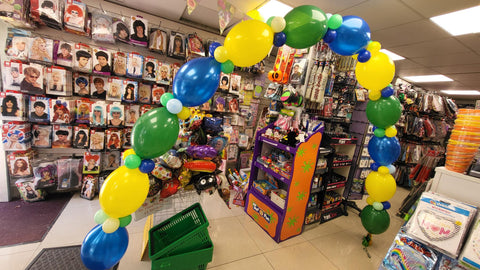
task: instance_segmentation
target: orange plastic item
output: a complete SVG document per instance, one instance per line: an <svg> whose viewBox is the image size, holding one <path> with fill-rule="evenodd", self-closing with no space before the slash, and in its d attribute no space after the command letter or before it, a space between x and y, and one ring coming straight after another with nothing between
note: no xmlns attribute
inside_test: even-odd
<svg viewBox="0 0 480 270"><path fill-rule="evenodd" d="M214 162L205 160L192 160L194 161L185 162L183 166L188 169L192 171L205 172L214 172L216 169L216 165Z"/></svg>

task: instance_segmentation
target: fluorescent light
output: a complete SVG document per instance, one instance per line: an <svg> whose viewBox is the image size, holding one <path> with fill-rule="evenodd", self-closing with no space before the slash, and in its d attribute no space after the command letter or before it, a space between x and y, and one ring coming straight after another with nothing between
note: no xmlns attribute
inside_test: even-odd
<svg viewBox="0 0 480 270"><path fill-rule="evenodd" d="M389 57L392 61L401 60L405 59L405 58L390 51L385 49L381 49L380 52L382 52L389 56Z"/></svg>
<svg viewBox="0 0 480 270"><path fill-rule="evenodd" d="M452 35L455 36L480 32L480 6L469 8L442 15L436 16L429 19L448 32Z"/></svg>
<svg viewBox="0 0 480 270"><path fill-rule="evenodd" d="M290 6L278 1L274 0L270 0L265 4L261 6L258 10L262 17L266 20L272 16L277 16L284 17L289 11L293 9L294 8Z"/></svg>
<svg viewBox="0 0 480 270"><path fill-rule="evenodd" d="M414 76L402 77L405 79L412 82L440 82L453 81L453 80L443 75L425 75L423 76Z"/></svg>
<svg viewBox="0 0 480 270"><path fill-rule="evenodd" d="M476 90L441 90L439 91L447 95L480 95L480 91Z"/></svg>

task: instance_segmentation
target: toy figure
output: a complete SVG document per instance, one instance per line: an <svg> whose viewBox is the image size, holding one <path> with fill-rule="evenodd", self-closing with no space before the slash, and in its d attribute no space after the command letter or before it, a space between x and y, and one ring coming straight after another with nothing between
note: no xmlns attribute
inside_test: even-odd
<svg viewBox="0 0 480 270"><path fill-rule="evenodd" d="M201 191L208 190L210 195L213 194L214 190L217 189L218 186L215 175L210 173L199 173L193 176L192 176L191 180L193 183L198 194L200 195Z"/></svg>

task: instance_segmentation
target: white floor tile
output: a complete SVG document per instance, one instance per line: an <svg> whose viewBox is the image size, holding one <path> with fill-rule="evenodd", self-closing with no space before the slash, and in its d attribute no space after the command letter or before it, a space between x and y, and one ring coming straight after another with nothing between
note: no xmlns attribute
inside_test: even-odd
<svg viewBox="0 0 480 270"><path fill-rule="evenodd" d="M35 243L20 245L9 246L3 247L0 248L0 256L13 254L26 252L29 251L33 252L34 251L40 246L41 242L35 242Z"/></svg>
<svg viewBox="0 0 480 270"><path fill-rule="evenodd" d="M16 270L22 270L26 268L31 261L35 256L33 251L24 251L26 252L22 252L6 255L4 255L0 256L0 265L1 269Z"/></svg>
<svg viewBox="0 0 480 270"><path fill-rule="evenodd" d="M210 263L208 266L207 264L207 269L216 270L243 270L247 269L264 270L274 270L274 269L265 257L264 255L257 255L255 256L254 256L239 260L233 262L218 266L214 267L210 267Z"/></svg>

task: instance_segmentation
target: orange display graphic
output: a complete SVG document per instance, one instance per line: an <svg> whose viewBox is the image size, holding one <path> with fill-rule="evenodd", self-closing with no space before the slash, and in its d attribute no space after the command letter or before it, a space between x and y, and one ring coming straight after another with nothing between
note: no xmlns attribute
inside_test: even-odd
<svg viewBox="0 0 480 270"><path fill-rule="evenodd" d="M247 213L273 238L275 238L277 229L278 221L278 214L275 212L268 206L257 198L252 194L250 192L248 202Z"/></svg>

